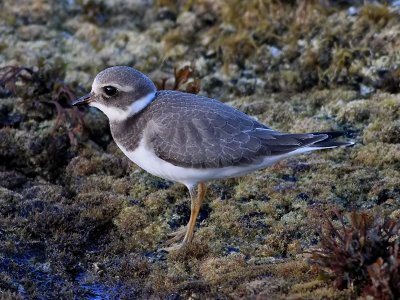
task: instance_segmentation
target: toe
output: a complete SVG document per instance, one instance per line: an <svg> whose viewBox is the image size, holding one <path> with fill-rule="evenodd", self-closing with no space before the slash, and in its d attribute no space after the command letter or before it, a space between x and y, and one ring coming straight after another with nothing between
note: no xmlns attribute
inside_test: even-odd
<svg viewBox="0 0 400 300"><path fill-rule="evenodd" d="M165 251L169 253L169 252L178 251L182 250L186 246L186 242L181 242L183 243L176 243L170 246L161 248L160 250L161 250Z"/></svg>

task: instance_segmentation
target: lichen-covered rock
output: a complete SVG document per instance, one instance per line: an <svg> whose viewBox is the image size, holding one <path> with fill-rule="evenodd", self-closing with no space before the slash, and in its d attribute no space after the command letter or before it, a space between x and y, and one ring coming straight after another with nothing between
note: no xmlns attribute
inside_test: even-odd
<svg viewBox="0 0 400 300"><path fill-rule="evenodd" d="M92 297L116 299L159 298L167 299L238 298L282 298L345 299L358 297L360 288L340 291L308 264L304 253L320 240L316 230L324 221L320 211L379 211L396 219L400 202L400 117L399 78L400 16L393 0L382 6L379 1L368 4L360 1L288 1L199 0L195 1L101 0L56 1L44 0L0 1L0 67L13 65L17 68L0 70L0 298L83 298ZM355 147L316 152L292 158L244 177L211 183L198 222L194 243L182 252L167 253L161 250L170 233L185 225L190 215L190 199L185 187L150 175L128 160L112 140L107 118L95 108L78 110L69 108L72 98L89 92L93 78L100 70L113 65L128 65L138 68L159 83L166 79L168 89L173 86L174 69L191 66L194 78L199 80L200 94L218 99L241 110L274 129L291 132L344 131L347 139L354 139ZM4 71L17 72L19 66L27 67L40 76L34 81L23 71L13 80L5 82Z"/></svg>

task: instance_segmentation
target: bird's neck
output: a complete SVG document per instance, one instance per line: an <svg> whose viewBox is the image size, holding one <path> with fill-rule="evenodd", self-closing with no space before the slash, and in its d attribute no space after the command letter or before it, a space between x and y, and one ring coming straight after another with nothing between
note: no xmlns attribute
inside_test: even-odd
<svg viewBox="0 0 400 300"><path fill-rule="evenodd" d="M140 111L139 112L128 117L123 120L110 120L110 129L114 140L119 146L123 146L127 151L133 151L138 145L141 140L149 118L151 114L148 109L151 104Z"/></svg>

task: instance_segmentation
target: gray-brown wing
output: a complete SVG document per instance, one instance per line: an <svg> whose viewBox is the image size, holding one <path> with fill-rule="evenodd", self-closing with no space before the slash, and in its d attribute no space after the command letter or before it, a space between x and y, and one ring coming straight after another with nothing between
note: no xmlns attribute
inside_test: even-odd
<svg viewBox="0 0 400 300"><path fill-rule="evenodd" d="M197 168L210 168L245 165L259 162L267 155L276 155L286 153L313 142L322 140L325 136L309 134L283 134L272 130L241 112L233 108L209 98L190 95L191 97L186 99L180 94L179 101L170 99L168 109L164 109L162 113L152 117L152 134L150 141L157 156L175 165Z"/></svg>

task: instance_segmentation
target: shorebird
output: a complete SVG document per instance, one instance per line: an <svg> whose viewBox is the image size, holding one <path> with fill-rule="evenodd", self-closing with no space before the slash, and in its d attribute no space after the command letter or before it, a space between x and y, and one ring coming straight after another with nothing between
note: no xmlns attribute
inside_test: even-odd
<svg viewBox="0 0 400 300"><path fill-rule="evenodd" d="M125 66L115 66L103 70L95 77L90 94L77 99L72 105L87 104L100 110L108 117L113 138L117 145L129 159L148 172L159 177L184 184L188 188L191 200L191 213L189 222L185 227L173 234L167 245L171 245L167 250L179 249L192 242L197 217L206 193L206 182L218 179L241 176L269 166L286 158L320 149L327 149L350 145L354 143L343 141L336 141L335 138L342 136L343 132L283 133L272 129L240 111L217 100L202 96L169 90L158 90L149 78L135 69Z"/></svg>

